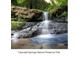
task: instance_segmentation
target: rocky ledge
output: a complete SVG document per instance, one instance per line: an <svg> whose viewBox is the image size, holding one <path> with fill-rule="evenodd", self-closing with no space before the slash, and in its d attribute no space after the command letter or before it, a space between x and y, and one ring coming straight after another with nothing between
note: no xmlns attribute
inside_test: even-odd
<svg viewBox="0 0 79 59"><path fill-rule="evenodd" d="M18 38L29 38L29 37L33 37L37 35L40 35L42 33L42 30L43 29L42 26L40 26L41 22L40 23L37 23L35 22L35 25L34 22L31 22L30 24L27 22L27 24L29 24L29 25L25 26L24 29L21 30L17 32L14 32L12 31L12 35L15 35L16 34L18 35ZM49 30L49 31L51 34L62 34L62 33L67 33L67 23L58 23L58 22L51 22L49 23L49 28L48 29L44 29L44 32L45 30ZM45 33L46 34L46 32ZM31 26L30 26L31 25Z"/></svg>
<svg viewBox="0 0 79 59"><path fill-rule="evenodd" d="M12 6L11 7L11 18L17 18L22 19L24 21L37 21L35 20L39 21L43 19L40 19L43 17L41 17L43 12L41 10L35 9L29 9L24 7ZM17 20L19 19L15 19Z"/></svg>

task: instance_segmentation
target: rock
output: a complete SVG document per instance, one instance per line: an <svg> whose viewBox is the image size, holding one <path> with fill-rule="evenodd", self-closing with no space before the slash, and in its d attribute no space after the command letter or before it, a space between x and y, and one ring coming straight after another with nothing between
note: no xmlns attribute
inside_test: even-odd
<svg viewBox="0 0 79 59"><path fill-rule="evenodd" d="M44 29L44 31L47 30L49 31L48 35L49 33L52 34L60 34L67 33L67 25L68 27L67 23L62 23L54 22L50 22L48 26L48 29ZM35 26L37 27L36 28L35 27L36 31L32 32L31 36L32 34L32 37L42 34L45 34L43 33L42 32L42 25L41 28L39 24ZM32 29L34 29L33 27ZM46 32L45 31L45 33L46 33Z"/></svg>
<svg viewBox="0 0 79 59"><path fill-rule="evenodd" d="M67 16L68 12L67 9L67 5L61 7L54 9L53 8L50 12L49 11L51 20L59 22L68 22L67 18L68 14Z"/></svg>
<svg viewBox="0 0 79 59"><path fill-rule="evenodd" d="M58 22L68 23L68 21L67 17L61 17L53 19L53 21Z"/></svg>
<svg viewBox="0 0 79 59"><path fill-rule="evenodd" d="M41 22L39 23L30 22L32 23L29 25L25 25L27 26L23 29L17 32L20 34L18 34L18 38L25 38L34 37L38 35L43 34L42 31L42 27L40 27ZM67 33L67 23L62 23L54 22L50 22L49 24L49 28L44 30L44 31L47 30L49 31L48 35L49 33L52 34L58 34ZM29 24L29 23L28 22L28 24ZM30 25L31 25L31 26L30 27ZM45 31L45 33L46 33L46 32ZM15 35L15 34L14 33L14 35Z"/></svg>
<svg viewBox="0 0 79 59"><path fill-rule="evenodd" d="M37 23L31 22L27 22L25 27L23 27L25 28L21 30L16 32L12 31L12 37L15 37L18 32L17 38L26 38L31 37L33 32L36 31L37 27L36 26L38 25L34 25Z"/></svg>
<svg viewBox="0 0 79 59"><path fill-rule="evenodd" d="M25 26L23 27L24 29L30 27L35 26L33 25L37 25L38 22L26 22Z"/></svg>
<svg viewBox="0 0 79 59"><path fill-rule="evenodd" d="M11 18L19 18L23 20L24 21L40 21L42 17L42 11L41 10L33 9L29 9L22 7L15 6L11 6Z"/></svg>

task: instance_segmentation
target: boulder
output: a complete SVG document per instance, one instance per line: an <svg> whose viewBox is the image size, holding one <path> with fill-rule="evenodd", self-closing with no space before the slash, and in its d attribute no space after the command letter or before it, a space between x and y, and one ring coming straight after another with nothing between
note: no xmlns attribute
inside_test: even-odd
<svg viewBox="0 0 79 59"><path fill-rule="evenodd" d="M11 7L11 18L17 18L22 19L24 21L38 21L43 20L41 18L43 17L41 17L43 12L41 10L33 9L29 9L24 7L12 6ZM17 20L18 20L19 19L17 19Z"/></svg>

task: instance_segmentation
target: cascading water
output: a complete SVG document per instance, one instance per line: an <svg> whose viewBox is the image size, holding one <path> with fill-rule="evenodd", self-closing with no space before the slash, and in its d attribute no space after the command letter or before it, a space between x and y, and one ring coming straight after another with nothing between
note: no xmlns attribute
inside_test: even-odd
<svg viewBox="0 0 79 59"><path fill-rule="evenodd" d="M42 38L49 38L53 36L50 34L49 28L49 24L50 22L48 18L48 12L44 12L43 15L43 21L41 22L39 27L41 28L41 34L39 35L38 36Z"/></svg>
<svg viewBox="0 0 79 59"><path fill-rule="evenodd" d="M48 12L44 12L43 14L43 18L44 20L48 20Z"/></svg>
<svg viewBox="0 0 79 59"><path fill-rule="evenodd" d="M42 23L42 32L41 30L42 34L50 34L48 27L49 27L49 23L48 16L48 12L44 12L43 16L44 20Z"/></svg>
<svg viewBox="0 0 79 59"><path fill-rule="evenodd" d="M36 44L37 45L37 44L41 44L43 46L43 44L46 44L49 49L51 47L53 46L51 44L60 44L60 43L67 44L67 33L64 33L64 34L56 34L54 32L56 32L56 31L54 31L56 29L58 30L58 29L61 29L62 30L64 28L64 26L62 26L62 24L59 23L55 23L55 22L49 20L49 18L48 18L48 12L45 12L43 13L43 21L38 23L39 23L34 25L34 26L29 26L28 28L23 29L17 32L16 32L13 34L12 39L14 43L16 43L20 41L18 40L20 36L25 36L28 35L30 33L30 35L29 35L30 37L28 39L30 39L32 44L33 43L35 45ZM34 33L37 34L34 36ZM33 37L30 36L33 35ZM26 26L27 27L27 25ZM35 32L33 33L33 32ZM53 32L51 33L51 32ZM28 36L27 37L28 37ZM23 38L22 39L23 39Z"/></svg>

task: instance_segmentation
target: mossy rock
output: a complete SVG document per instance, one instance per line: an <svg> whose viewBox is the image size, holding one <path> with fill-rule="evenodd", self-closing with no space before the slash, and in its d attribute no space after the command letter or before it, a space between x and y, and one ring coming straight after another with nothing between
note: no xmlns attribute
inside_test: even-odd
<svg viewBox="0 0 79 59"><path fill-rule="evenodd" d="M25 22L13 21L11 21L11 29L14 30L18 30L22 29L25 24Z"/></svg>
<svg viewBox="0 0 79 59"><path fill-rule="evenodd" d="M11 6L11 18L23 19L21 20L26 21L41 21L42 17L43 11L36 9L30 9L23 7L15 6Z"/></svg>

